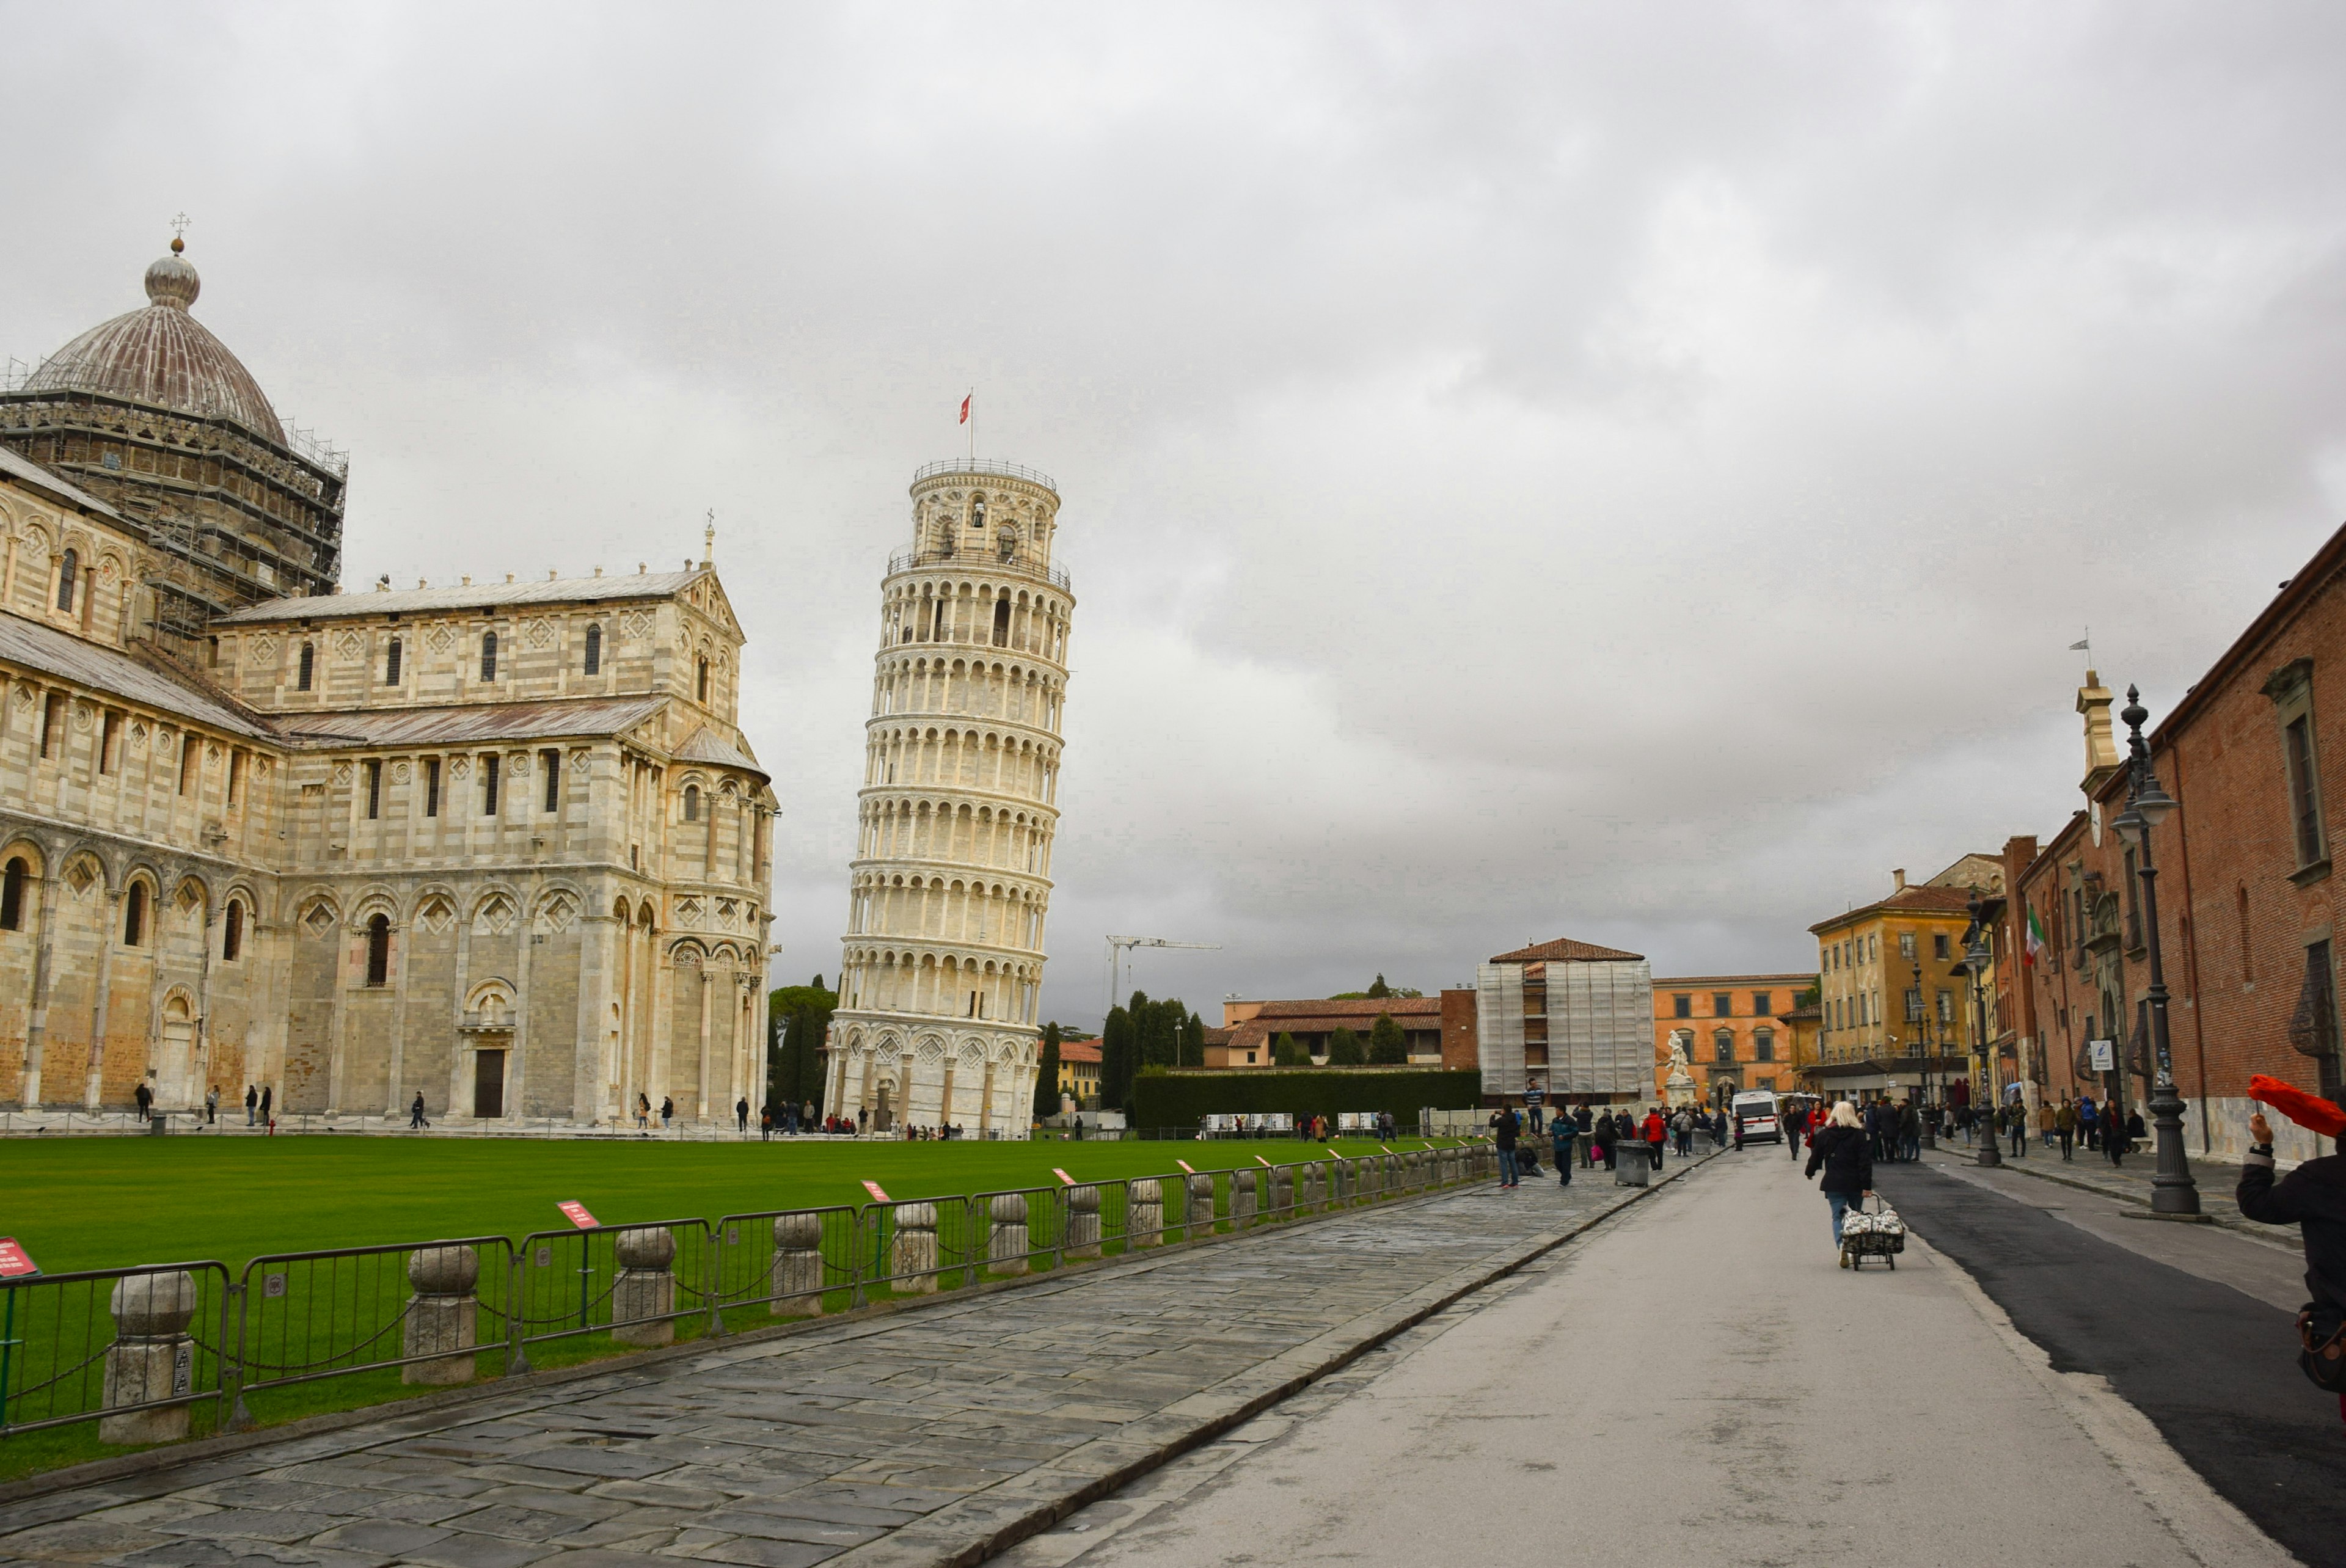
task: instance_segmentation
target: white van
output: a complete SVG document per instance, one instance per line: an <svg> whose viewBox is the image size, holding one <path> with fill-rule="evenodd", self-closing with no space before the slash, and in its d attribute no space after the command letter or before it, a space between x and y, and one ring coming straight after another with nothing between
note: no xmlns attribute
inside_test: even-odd
<svg viewBox="0 0 2346 1568"><path fill-rule="evenodd" d="M1735 1130L1745 1143L1761 1141L1782 1142L1783 1134L1779 1118L1779 1100L1774 1092L1760 1090L1738 1093L1733 1098L1730 1110Z"/></svg>

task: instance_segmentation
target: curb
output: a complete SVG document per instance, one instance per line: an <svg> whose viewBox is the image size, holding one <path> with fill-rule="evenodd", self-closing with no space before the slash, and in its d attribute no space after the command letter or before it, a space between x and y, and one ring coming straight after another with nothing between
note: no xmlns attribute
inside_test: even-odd
<svg viewBox="0 0 2346 1568"><path fill-rule="evenodd" d="M1116 1271L1137 1272L1154 1268L1195 1248L1283 1232L1287 1227L1391 1212L1471 1190L1483 1184L1472 1181L1376 1205L1265 1221L1259 1214L1249 1228L1177 1241L1109 1258L1066 1260L1049 1271L979 1282L936 1294L872 1300L849 1310L600 1358L594 1360L395 1400L88 1461L0 1482L0 1507L250 1451L275 1443L324 1436L374 1423L404 1421L464 1406L509 1400L526 1410L544 1392L597 1377L623 1376L673 1362L834 1329L874 1330L905 1311L951 1309L1002 1292L1051 1288Z"/></svg>
<svg viewBox="0 0 2346 1568"><path fill-rule="evenodd" d="M1499 1280L1618 1216L1638 1202L1708 1164L1714 1153L1658 1176L1603 1212L1522 1243L1494 1267L1489 1257L1450 1277L1365 1316L1367 1332L1335 1330L1259 1364L1109 1438L1102 1438L900 1528L890 1534L825 1560L835 1568L969 1568L1009 1549L1301 1391L1466 1297ZM1134 1430L1172 1417L1182 1424L1135 1453ZM1037 1479L1061 1477L1064 1484L1034 1497ZM1027 1494L1005 1507L1009 1486Z"/></svg>

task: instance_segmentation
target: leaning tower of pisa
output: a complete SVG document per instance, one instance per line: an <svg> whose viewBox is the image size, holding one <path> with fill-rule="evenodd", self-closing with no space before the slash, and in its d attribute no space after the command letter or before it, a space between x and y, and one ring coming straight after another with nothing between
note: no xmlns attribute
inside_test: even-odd
<svg viewBox="0 0 2346 1568"><path fill-rule="evenodd" d="M867 1114L875 1127L956 1125L972 1136L1025 1132L1031 1119L1069 628L1073 600L1066 574L1052 563L1058 492L1047 474L994 461L952 461L922 467L912 484L911 548L891 558L885 576L839 999L827 1044L826 1112Z"/></svg>

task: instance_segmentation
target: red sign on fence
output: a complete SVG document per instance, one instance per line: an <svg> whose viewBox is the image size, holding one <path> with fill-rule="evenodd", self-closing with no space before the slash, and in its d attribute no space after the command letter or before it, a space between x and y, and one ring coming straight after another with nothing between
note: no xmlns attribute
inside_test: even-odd
<svg viewBox="0 0 2346 1568"><path fill-rule="evenodd" d="M882 1203L889 1203L892 1201L881 1186L875 1181L866 1180L862 1184L874 1200Z"/></svg>
<svg viewBox="0 0 2346 1568"><path fill-rule="evenodd" d="M574 1201L564 1201L557 1204L558 1209L578 1228L585 1230L599 1228L599 1223L583 1204Z"/></svg>
<svg viewBox="0 0 2346 1568"><path fill-rule="evenodd" d="M0 1278L13 1278L39 1274L37 1267L16 1240L11 1237L0 1237Z"/></svg>
<svg viewBox="0 0 2346 1568"><path fill-rule="evenodd" d="M1192 1166L1185 1160L1177 1159L1176 1163L1187 1173L1192 1175L1197 1174Z"/></svg>
<svg viewBox="0 0 2346 1568"><path fill-rule="evenodd" d="M1053 1167L1053 1174L1066 1186L1071 1186L1076 1185L1074 1178L1063 1169L1056 1167Z"/></svg>

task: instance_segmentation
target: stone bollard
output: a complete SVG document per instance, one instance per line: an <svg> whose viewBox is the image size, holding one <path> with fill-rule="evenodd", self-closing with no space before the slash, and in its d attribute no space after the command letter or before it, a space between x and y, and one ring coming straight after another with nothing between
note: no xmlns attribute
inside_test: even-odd
<svg viewBox="0 0 2346 1568"><path fill-rule="evenodd" d="M1214 1178L1209 1174L1191 1174L1185 1178L1187 1196L1186 1227L1190 1239L1212 1233L1215 1222Z"/></svg>
<svg viewBox="0 0 2346 1568"><path fill-rule="evenodd" d="M1294 1196L1292 1168L1280 1166L1270 1172L1271 1190L1268 1209L1282 1217L1291 1217Z"/></svg>
<svg viewBox="0 0 2346 1568"><path fill-rule="evenodd" d="M1026 1274L1030 1270L1028 1209L1027 1197L1022 1194L1005 1194L991 1198L988 1248L989 1272L998 1275L1012 1276Z"/></svg>
<svg viewBox="0 0 2346 1568"><path fill-rule="evenodd" d="M1066 1215L1062 1253L1066 1258L1096 1258L1102 1256L1100 1211L1101 1195L1097 1186L1081 1185L1068 1188L1066 1193Z"/></svg>
<svg viewBox="0 0 2346 1568"><path fill-rule="evenodd" d="M184 1397L192 1392L194 1344L188 1331L199 1300L191 1274L175 1270L122 1278L113 1288L108 1303L117 1326L117 1340L107 1349L102 1398L107 1409ZM99 1424L100 1441L119 1444L159 1443L185 1439L190 1431L189 1408L184 1405L103 1417Z"/></svg>
<svg viewBox="0 0 2346 1568"><path fill-rule="evenodd" d="M890 1257L891 1289L896 1293L930 1294L939 1290L938 1266L937 1210L933 1202L907 1202L893 1207L894 1230Z"/></svg>
<svg viewBox="0 0 2346 1568"><path fill-rule="evenodd" d="M1299 1199L1304 1212L1316 1213L1322 1207L1324 1167L1315 1161L1303 1166L1300 1176Z"/></svg>
<svg viewBox="0 0 2346 1568"><path fill-rule="evenodd" d="M776 1317L813 1317L823 1313L823 1264L821 1249L822 1217L813 1212L780 1215L773 1220L772 1231L775 1251L770 1272L770 1315Z"/></svg>
<svg viewBox="0 0 2346 1568"><path fill-rule="evenodd" d="M1141 1178L1127 1184L1127 1239L1129 1247L1154 1247L1162 1244L1163 1210L1161 1183L1156 1178Z"/></svg>
<svg viewBox="0 0 2346 1568"><path fill-rule="evenodd" d="M1230 1216L1234 1230L1242 1231L1251 1227L1259 1207L1262 1171L1236 1170L1232 1176Z"/></svg>
<svg viewBox="0 0 2346 1568"><path fill-rule="evenodd" d="M479 1257L470 1246L442 1245L419 1248L410 1254L405 1270L415 1293L409 1300L403 1331L403 1354L408 1358L429 1357L434 1359L411 1362L401 1369L403 1383L437 1386L467 1383L474 1378L477 1307L474 1292L479 1275Z"/></svg>
<svg viewBox="0 0 2346 1568"><path fill-rule="evenodd" d="M1374 1203L1377 1191L1375 1156L1366 1156L1354 1161L1354 1189L1356 1197Z"/></svg>
<svg viewBox="0 0 2346 1568"><path fill-rule="evenodd" d="M667 1315L675 1309L675 1280L672 1268L677 1248L674 1236L666 1227L639 1227L618 1230L613 1245L620 1269L613 1288L611 1337L617 1342L642 1348L672 1344L676 1327Z"/></svg>

